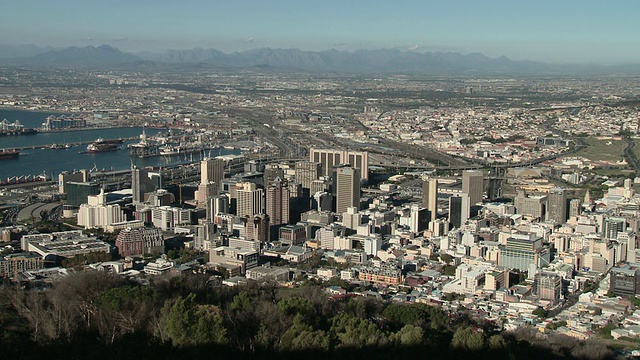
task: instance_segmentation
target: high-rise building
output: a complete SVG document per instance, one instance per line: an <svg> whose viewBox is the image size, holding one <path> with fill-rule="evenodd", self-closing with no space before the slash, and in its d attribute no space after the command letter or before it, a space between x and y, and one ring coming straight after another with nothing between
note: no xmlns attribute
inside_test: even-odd
<svg viewBox="0 0 640 360"><path fill-rule="evenodd" d="M433 178L423 179L422 194L422 206L428 210L429 214L429 221L434 221L437 217L437 209L438 183L437 179Z"/></svg>
<svg viewBox="0 0 640 360"><path fill-rule="evenodd" d="M87 197L91 195L96 195L100 193L101 189L100 185L95 182L67 182L65 185L65 189L67 205L77 207L84 203L87 203Z"/></svg>
<svg viewBox="0 0 640 360"><path fill-rule="evenodd" d="M200 184L207 184L211 182L215 183L220 187L221 182L224 177L224 162L222 159L214 158L207 158L209 159L202 160L200 165L201 169L201 179Z"/></svg>
<svg viewBox="0 0 640 360"><path fill-rule="evenodd" d="M217 195L222 185L222 181L224 177L224 161L216 158L208 158L200 161L200 183L195 194L196 205L201 208L206 207L208 198L212 196Z"/></svg>
<svg viewBox="0 0 640 360"><path fill-rule="evenodd" d="M265 210L264 189L258 189L255 183L246 182L237 184L236 195L237 200L236 207L236 215L240 217L245 217L247 216L252 217L257 214L264 214Z"/></svg>
<svg viewBox="0 0 640 360"><path fill-rule="evenodd" d="M84 169L83 171L76 171L72 173L63 172L58 175L58 183L59 193L66 193L65 186L68 182L84 182L88 181L87 173Z"/></svg>
<svg viewBox="0 0 640 360"><path fill-rule="evenodd" d="M157 228L137 228L135 229L127 228L120 231L116 240L115 245L121 257L149 254L156 252L161 254L164 250L164 238L161 230Z"/></svg>
<svg viewBox="0 0 640 360"><path fill-rule="evenodd" d="M628 263L611 268L610 273L610 286L609 290L614 296L628 297L632 297L640 293L640 268L639 264L633 263Z"/></svg>
<svg viewBox="0 0 640 360"><path fill-rule="evenodd" d="M454 228L460 228L463 223L470 217L470 199L467 193L461 193L460 194L456 194L450 197L449 202L449 221Z"/></svg>
<svg viewBox="0 0 640 360"><path fill-rule="evenodd" d="M300 161L295 164L295 181L302 185L303 189L311 189L313 181L319 179L321 169L321 165L319 162L305 161Z"/></svg>
<svg viewBox="0 0 640 360"><path fill-rule="evenodd" d="M228 195L217 195L210 197L207 201L207 222L213 222L216 215L221 214L228 214L230 209L230 203Z"/></svg>
<svg viewBox="0 0 640 360"><path fill-rule="evenodd" d="M289 223L289 196L290 198L288 183L279 178L275 178L266 188L266 213L269 217L271 225L280 225Z"/></svg>
<svg viewBox="0 0 640 360"><path fill-rule="evenodd" d="M347 164L359 170L360 177L363 181L368 179L368 152L326 149L312 149L310 151L310 161L321 163L320 167L321 175L326 176L330 176L333 170L333 168L339 165Z"/></svg>
<svg viewBox="0 0 640 360"><path fill-rule="evenodd" d="M557 304L560 300L562 293L562 279L559 275L555 274L547 273L537 273L534 277L533 293L538 296L540 300L544 300L552 302L553 304Z"/></svg>
<svg viewBox="0 0 640 360"><path fill-rule="evenodd" d="M517 196L514 200L514 205L516 209L516 213L519 214L534 217L532 218L544 219L547 210L547 197L538 195L539 196L527 196L524 190L518 190Z"/></svg>
<svg viewBox="0 0 640 360"><path fill-rule="evenodd" d="M483 198L484 188L484 172L477 170L464 170L462 177L462 192L468 194L471 206L482 202Z"/></svg>
<svg viewBox="0 0 640 360"><path fill-rule="evenodd" d="M126 221L126 217L123 211L118 204L106 205L106 196L102 190L98 195L91 195L87 197L87 203L80 205L78 213L77 224L86 228L84 229L97 228L104 228L115 223L118 223Z"/></svg>
<svg viewBox="0 0 640 360"><path fill-rule="evenodd" d="M253 240L262 243L269 242L270 227L268 215L264 214L257 214L253 216L246 216L241 218L243 225L242 235L248 240Z"/></svg>
<svg viewBox="0 0 640 360"><path fill-rule="evenodd" d="M623 232L626 228L626 219L621 217L609 217L604 219L603 226L603 234L606 239L615 239L618 237L618 233Z"/></svg>
<svg viewBox="0 0 640 360"><path fill-rule="evenodd" d="M499 265L509 269L518 269L525 272L532 264L539 268L544 265L548 265L550 260L550 252L548 247L542 244L542 238L532 233L530 234L514 234L506 240L506 245L501 247L500 260Z"/></svg>
<svg viewBox="0 0 640 360"><path fill-rule="evenodd" d="M580 215L582 207L582 203L580 199L571 199L569 203L569 217L576 217Z"/></svg>
<svg viewBox="0 0 640 360"><path fill-rule="evenodd" d="M144 203L144 194L150 192L154 191L156 189L152 180L150 179L149 174L147 169L143 169L133 166L131 173L132 199L134 205Z"/></svg>
<svg viewBox="0 0 640 360"><path fill-rule="evenodd" d="M341 214L347 211L347 208L352 207L360 208L360 170L356 168L348 166L341 166L336 168L335 169L335 174L334 178L335 184L336 208L336 213Z"/></svg>
<svg viewBox="0 0 640 360"><path fill-rule="evenodd" d="M556 188L549 189L547 212L547 220L552 221L557 225L566 223L567 217L567 190L564 188Z"/></svg>

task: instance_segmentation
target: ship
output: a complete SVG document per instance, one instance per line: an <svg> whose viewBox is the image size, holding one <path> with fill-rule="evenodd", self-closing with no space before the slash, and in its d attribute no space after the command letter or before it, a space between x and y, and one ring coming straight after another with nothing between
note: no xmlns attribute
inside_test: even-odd
<svg viewBox="0 0 640 360"><path fill-rule="evenodd" d="M120 150L120 146L124 141L121 139L111 139L107 140L99 138L94 142L87 146L87 152L92 153L112 151Z"/></svg>
<svg viewBox="0 0 640 360"><path fill-rule="evenodd" d="M0 149L0 160L12 159L15 158L19 157L20 153L18 150L12 149Z"/></svg>
<svg viewBox="0 0 640 360"><path fill-rule="evenodd" d="M160 148L160 155L165 156L174 156L199 152L203 150L201 146L186 146L181 145L177 146L167 146Z"/></svg>

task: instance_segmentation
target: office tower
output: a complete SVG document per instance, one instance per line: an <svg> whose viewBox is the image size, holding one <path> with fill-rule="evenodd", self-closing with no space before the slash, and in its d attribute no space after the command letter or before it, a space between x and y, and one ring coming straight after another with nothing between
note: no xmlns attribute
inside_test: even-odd
<svg viewBox="0 0 640 360"><path fill-rule="evenodd" d="M205 208L207 205L207 199L210 197L218 194L224 175L224 162L220 159L213 159L209 158L201 161L200 166L201 173L200 174L200 183L195 194L196 206L200 208Z"/></svg>
<svg viewBox="0 0 640 360"><path fill-rule="evenodd" d="M270 223L272 225L280 225L289 223L289 196L290 198L288 183L277 177L275 180L270 183L266 189L266 213L269 217Z"/></svg>
<svg viewBox="0 0 640 360"><path fill-rule="evenodd" d="M86 171L69 173L65 171L58 175L58 183L59 193L66 193L65 186L68 182L84 182L88 181Z"/></svg>
<svg viewBox="0 0 640 360"><path fill-rule="evenodd" d="M333 168L339 165L346 164L359 170L360 177L363 181L368 179L368 152L342 150L320 149L312 149L310 151L310 162L320 162L320 174L323 176L330 176Z"/></svg>
<svg viewBox="0 0 640 360"><path fill-rule="evenodd" d="M213 222L216 215L221 214L228 214L230 209L230 203L228 195L216 195L211 197L207 201L207 222Z"/></svg>
<svg viewBox="0 0 640 360"><path fill-rule="evenodd" d="M270 223L268 215L264 214L257 214L253 216L246 216L242 218L243 226L242 236L243 236L248 240L252 240L263 243L268 242L270 238L269 236L270 232Z"/></svg>
<svg viewBox="0 0 640 360"><path fill-rule="evenodd" d="M534 277L534 281L533 292L540 300L544 300L552 302L554 304L558 303L562 294L562 279L559 275L555 274L547 273L537 273Z"/></svg>
<svg viewBox="0 0 640 360"><path fill-rule="evenodd" d="M438 187L438 183L437 179L433 178L428 178L423 180L422 192L422 206L429 211L429 221L434 221L437 216L437 205Z"/></svg>
<svg viewBox="0 0 640 360"><path fill-rule="evenodd" d="M237 200L236 211L237 216L241 217L245 217L247 216L252 217L257 214L265 214L264 189L257 189L256 184L249 182L237 184L236 196Z"/></svg>
<svg viewBox="0 0 640 360"><path fill-rule="evenodd" d="M516 213L519 214L528 216L539 219L544 219L547 209L547 196L527 196L526 192L522 189L518 190L516 198L514 200L514 205L516 209Z"/></svg>
<svg viewBox="0 0 640 360"><path fill-rule="evenodd" d="M95 182L68 182L65 184L66 200L66 204L72 206L77 207L84 203L87 203L87 197L91 195L96 195L100 193L101 189L100 185Z"/></svg>
<svg viewBox="0 0 640 360"><path fill-rule="evenodd" d="M582 203L580 199L571 199L569 203L569 216L570 218L579 216L581 212L581 209Z"/></svg>
<svg viewBox="0 0 640 360"><path fill-rule="evenodd" d="M532 234L513 234L508 238L504 247L501 247L500 259L499 266L510 269L518 269L522 271L527 271L532 264L539 268L549 264L550 258L550 252L548 247L542 243L542 237Z"/></svg>
<svg viewBox="0 0 640 360"><path fill-rule="evenodd" d="M316 210L321 211L331 211L332 205L332 197L329 193L322 191L324 192L317 192L313 195L313 199L315 202L316 207L315 205Z"/></svg>
<svg viewBox="0 0 640 360"><path fill-rule="evenodd" d="M484 175L482 171L476 170L464 170L462 177L462 192L468 194L471 206L482 202L483 198L484 186Z"/></svg>
<svg viewBox="0 0 640 360"><path fill-rule="evenodd" d="M224 176L224 161L221 159L213 158L207 158L209 159L202 160L200 165L201 169L201 179L200 184L207 184L211 182L216 183L219 188Z"/></svg>
<svg viewBox="0 0 640 360"><path fill-rule="evenodd" d="M329 192L331 191L332 183L332 178L323 176L322 178L317 180L313 180L311 183L310 192L310 194L314 194L318 192Z"/></svg>
<svg viewBox="0 0 640 360"><path fill-rule="evenodd" d="M115 242L115 245L121 257L134 256L156 253L160 254L164 252L164 238L161 230L157 228L138 228L134 229L126 228L120 231Z"/></svg>
<svg viewBox="0 0 640 360"><path fill-rule="evenodd" d="M469 218L470 214L470 199L467 193L461 193L460 194L456 194L450 197L449 202L449 221L454 228L459 228Z"/></svg>
<svg viewBox="0 0 640 360"><path fill-rule="evenodd" d="M141 169L134 166L132 167L131 174L132 201L134 205L144 203L144 193L155 191L155 187L149 176L147 169Z"/></svg>
<svg viewBox="0 0 640 360"><path fill-rule="evenodd" d="M623 232L626 228L626 219L619 217L609 217L604 220L603 227L603 235L605 239L616 239L619 233Z"/></svg>
<svg viewBox="0 0 640 360"><path fill-rule="evenodd" d="M336 207L336 213L341 214L347 211L347 208L352 207L360 208L360 172L357 168L346 166L341 166L336 168L335 169L335 185Z"/></svg>
<svg viewBox="0 0 640 360"><path fill-rule="evenodd" d="M610 271L610 285L609 290L613 295L627 298L628 297L633 297L640 293L640 268L638 268L637 264L631 264L627 263L612 267Z"/></svg>
<svg viewBox="0 0 640 360"><path fill-rule="evenodd" d="M313 181L319 179L321 167L319 162L305 161L300 161L295 164L295 180L297 183L302 185L303 189L311 189Z"/></svg>
<svg viewBox="0 0 640 360"><path fill-rule="evenodd" d="M553 188L549 190L547 212L547 220L552 221L556 224L560 225L565 223L567 219L567 190L563 188Z"/></svg>

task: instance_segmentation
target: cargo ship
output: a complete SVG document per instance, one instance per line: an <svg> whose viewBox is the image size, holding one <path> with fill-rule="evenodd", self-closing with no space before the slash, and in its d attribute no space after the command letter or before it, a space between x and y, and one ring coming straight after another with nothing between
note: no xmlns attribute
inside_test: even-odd
<svg viewBox="0 0 640 360"><path fill-rule="evenodd" d="M87 146L87 152L90 153L104 152L111 151L115 151L120 149L120 145L124 142L122 139L115 139L105 140L100 138Z"/></svg>
<svg viewBox="0 0 640 360"><path fill-rule="evenodd" d="M0 160L3 160L17 158L20 154L21 153L17 150L13 149L0 149Z"/></svg>

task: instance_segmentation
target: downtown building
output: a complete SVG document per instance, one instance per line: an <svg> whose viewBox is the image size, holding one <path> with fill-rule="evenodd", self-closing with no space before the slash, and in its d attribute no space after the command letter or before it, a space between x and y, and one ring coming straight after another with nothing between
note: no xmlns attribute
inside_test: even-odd
<svg viewBox="0 0 640 360"><path fill-rule="evenodd" d="M360 170L356 168L347 166L341 166L335 168L334 180L335 184L334 191L336 199L336 213L341 214L346 212L348 208L353 207L360 209Z"/></svg>
<svg viewBox="0 0 640 360"><path fill-rule="evenodd" d="M343 150L323 149L316 149L312 148L310 151L309 161L320 163L320 170L321 176L331 176L334 168L340 165L348 164L348 165L359 170L360 180L368 180L368 152Z"/></svg>
<svg viewBox="0 0 640 360"><path fill-rule="evenodd" d="M121 257L136 256L153 253L155 252L160 253L164 253L164 240L161 229L155 228L137 228L135 229L127 228L120 231L116 240L115 245Z"/></svg>

